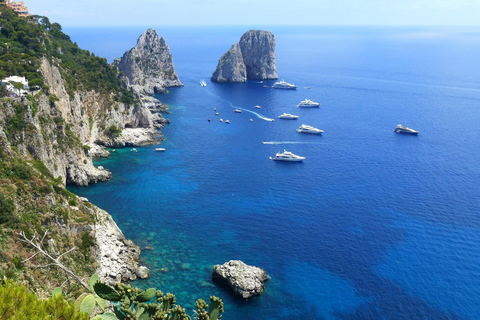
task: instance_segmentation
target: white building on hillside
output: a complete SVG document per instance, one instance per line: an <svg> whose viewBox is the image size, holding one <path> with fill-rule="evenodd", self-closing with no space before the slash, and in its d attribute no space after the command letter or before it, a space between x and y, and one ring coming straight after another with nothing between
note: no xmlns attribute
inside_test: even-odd
<svg viewBox="0 0 480 320"><path fill-rule="evenodd" d="M13 96L20 96L24 93L28 93L27 92L29 88L28 81L25 77L14 76L10 76L0 81L4 84L5 84L8 91ZM12 82L20 83L23 85L23 89L16 89Z"/></svg>

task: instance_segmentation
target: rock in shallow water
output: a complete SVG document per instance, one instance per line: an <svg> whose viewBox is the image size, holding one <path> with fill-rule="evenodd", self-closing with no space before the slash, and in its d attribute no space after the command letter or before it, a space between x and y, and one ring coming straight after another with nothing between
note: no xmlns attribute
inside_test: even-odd
<svg viewBox="0 0 480 320"><path fill-rule="evenodd" d="M212 274L212 278L214 281L227 282L236 295L246 299L263 293L265 289L264 283L270 278L262 268L250 266L239 260L232 260L221 265L215 265Z"/></svg>

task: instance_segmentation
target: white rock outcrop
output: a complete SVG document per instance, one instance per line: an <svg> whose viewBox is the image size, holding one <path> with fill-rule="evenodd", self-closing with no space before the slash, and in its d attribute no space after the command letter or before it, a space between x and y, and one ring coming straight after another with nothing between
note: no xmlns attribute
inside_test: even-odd
<svg viewBox="0 0 480 320"><path fill-rule="evenodd" d="M265 287L264 282L270 279L266 272L261 268L253 266L250 266L239 260L232 260L220 265L215 265L212 274L212 279L215 281L226 282L232 289L236 295L245 299L264 293Z"/></svg>
<svg viewBox="0 0 480 320"><path fill-rule="evenodd" d="M96 252L96 260L99 266L97 272L101 281L113 284L117 282L126 282L137 278L136 272L138 268L138 263L137 261L141 251L131 240L127 240L115 222L109 214L100 208L94 207L97 223L93 226L93 230L98 248Z"/></svg>

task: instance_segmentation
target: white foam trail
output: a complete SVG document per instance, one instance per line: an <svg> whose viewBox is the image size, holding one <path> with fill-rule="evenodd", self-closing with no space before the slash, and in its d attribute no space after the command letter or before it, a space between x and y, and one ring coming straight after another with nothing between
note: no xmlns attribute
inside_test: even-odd
<svg viewBox="0 0 480 320"><path fill-rule="evenodd" d="M231 102L224 99L219 96L214 94L211 92L207 90L208 93L214 96L215 96L222 101L226 103L231 107L234 109L239 109L246 112L253 114L260 119L267 121L274 121L274 119L270 118L269 118L251 110L250 110L243 108L237 107L231 103Z"/></svg>
<svg viewBox="0 0 480 320"><path fill-rule="evenodd" d="M266 117L258 113L251 110L249 110L244 108L236 107L232 104L230 102L230 106L231 106L236 109L237 109L254 114L255 115L259 118L266 121L274 121L274 119Z"/></svg>
<svg viewBox="0 0 480 320"><path fill-rule="evenodd" d="M274 145L287 144L315 144L315 142L307 142L289 141L263 141L262 144Z"/></svg>

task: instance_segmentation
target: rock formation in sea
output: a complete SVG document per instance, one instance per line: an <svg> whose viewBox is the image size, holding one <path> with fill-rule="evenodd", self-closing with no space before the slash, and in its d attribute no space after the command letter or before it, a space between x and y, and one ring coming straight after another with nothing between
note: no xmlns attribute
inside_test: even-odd
<svg viewBox="0 0 480 320"><path fill-rule="evenodd" d="M232 260L220 265L215 265L212 274L212 279L215 281L226 283L230 286L236 295L245 299L262 294L265 289L265 282L270 279L266 272L261 268L253 266L250 266L239 260Z"/></svg>
<svg viewBox="0 0 480 320"><path fill-rule="evenodd" d="M237 42L220 58L217 67L212 76L211 80L217 82L246 82L247 78L246 68L241 51L240 46Z"/></svg>
<svg viewBox="0 0 480 320"><path fill-rule="evenodd" d="M135 47L125 53L121 59L116 59L114 63L123 74L127 84L140 94L152 95L155 93L165 93L167 87L183 86L179 79L173 64L173 59L168 46L163 37L159 37L154 29L149 29L139 37Z"/></svg>
<svg viewBox="0 0 480 320"><path fill-rule="evenodd" d="M220 58L216 69L212 75L211 80L215 82L246 82L247 80L259 80L278 79L278 77L275 60L276 59L275 48L275 38L270 31L260 30L250 30L243 34L239 42L231 47L229 51Z"/></svg>

